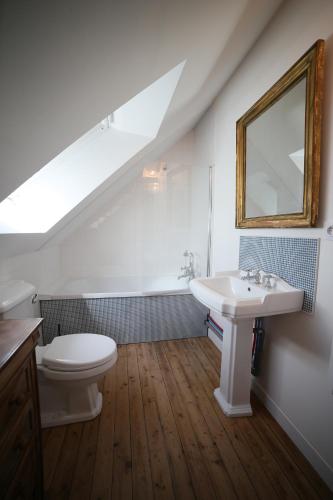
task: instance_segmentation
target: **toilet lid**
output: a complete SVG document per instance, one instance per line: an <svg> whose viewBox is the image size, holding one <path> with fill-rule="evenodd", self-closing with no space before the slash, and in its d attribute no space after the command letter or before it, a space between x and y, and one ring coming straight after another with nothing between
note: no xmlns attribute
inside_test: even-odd
<svg viewBox="0 0 333 500"><path fill-rule="evenodd" d="M64 371L78 371L93 368L101 365L111 360L116 355L117 347L115 341L110 338L103 335L83 333L74 334L56 337L46 348L42 353L42 363L50 369Z"/></svg>

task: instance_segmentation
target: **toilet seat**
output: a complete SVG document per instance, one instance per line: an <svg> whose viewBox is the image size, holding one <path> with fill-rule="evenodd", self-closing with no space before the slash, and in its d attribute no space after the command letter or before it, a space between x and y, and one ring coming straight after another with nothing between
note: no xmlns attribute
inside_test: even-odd
<svg viewBox="0 0 333 500"><path fill-rule="evenodd" d="M54 338L51 344L41 348L36 349L37 361L37 365L42 365L45 371L60 372L68 373L79 372L94 370L101 367L101 372L106 369L108 364L113 365L117 358L117 347L115 342L110 338L102 335L87 333L79 333Z"/></svg>

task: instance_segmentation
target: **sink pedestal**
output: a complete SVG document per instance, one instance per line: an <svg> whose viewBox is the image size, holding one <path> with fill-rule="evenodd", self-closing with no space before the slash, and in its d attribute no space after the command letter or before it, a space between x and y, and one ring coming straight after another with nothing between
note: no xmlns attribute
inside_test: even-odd
<svg viewBox="0 0 333 500"><path fill-rule="evenodd" d="M252 415L252 410L250 402L251 374L252 341L253 319L230 319L222 315L218 315L217 321L223 329L223 341L221 371L220 387L214 390L214 395L223 411L228 416L247 416Z"/></svg>

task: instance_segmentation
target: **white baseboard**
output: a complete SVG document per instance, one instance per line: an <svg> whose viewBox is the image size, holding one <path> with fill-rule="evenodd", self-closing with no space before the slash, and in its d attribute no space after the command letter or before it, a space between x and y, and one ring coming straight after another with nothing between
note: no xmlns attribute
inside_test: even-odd
<svg viewBox="0 0 333 500"><path fill-rule="evenodd" d="M333 470L330 466L299 430L295 425L277 404L272 399L257 380L253 378L252 381L252 389L268 410L294 443L300 450L332 491L333 491Z"/></svg>

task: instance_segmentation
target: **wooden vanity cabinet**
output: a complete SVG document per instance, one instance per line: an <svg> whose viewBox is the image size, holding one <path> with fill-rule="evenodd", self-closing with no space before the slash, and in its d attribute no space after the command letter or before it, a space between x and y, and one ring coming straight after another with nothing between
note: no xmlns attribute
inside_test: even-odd
<svg viewBox="0 0 333 500"><path fill-rule="evenodd" d="M0 498L4 500L43 499L43 480L41 434L38 388L35 353L35 348L39 335L39 328L42 318L20 320L6 320L0 321Z"/></svg>

